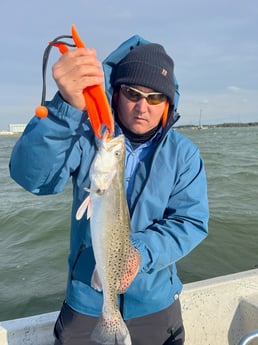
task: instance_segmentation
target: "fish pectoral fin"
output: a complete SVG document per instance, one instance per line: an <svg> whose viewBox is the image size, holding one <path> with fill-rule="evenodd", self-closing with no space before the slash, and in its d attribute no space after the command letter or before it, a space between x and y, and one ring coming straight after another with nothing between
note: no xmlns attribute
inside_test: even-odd
<svg viewBox="0 0 258 345"><path fill-rule="evenodd" d="M92 275L91 280L91 287L100 292L103 290L102 283L96 267L95 268Z"/></svg>
<svg viewBox="0 0 258 345"><path fill-rule="evenodd" d="M82 203L78 209L76 215L76 220L80 220L83 216L87 208L88 208L87 217L87 219L90 218L89 213L89 208L90 210L90 214L92 211L90 194Z"/></svg>
<svg viewBox="0 0 258 345"><path fill-rule="evenodd" d="M90 218L92 214L92 205L91 198L90 198L87 209L87 219L91 219Z"/></svg>
<svg viewBox="0 0 258 345"><path fill-rule="evenodd" d="M129 287L136 276L139 270L141 260L141 256L139 252L135 247L131 246L128 258L119 288L118 289L118 293L120 294L125 292Z"/></svg>

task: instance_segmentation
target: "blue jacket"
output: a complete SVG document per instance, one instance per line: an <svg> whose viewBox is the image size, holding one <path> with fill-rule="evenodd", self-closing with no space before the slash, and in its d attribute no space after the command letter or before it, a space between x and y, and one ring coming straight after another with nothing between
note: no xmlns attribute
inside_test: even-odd
<svg viewBox="0 0 258 345"><path fill-rule="evenodd" d="M172 304L183 288L176 270L176 262L186 255L207 236L208 210L206 178L203 163L198 148L189 140L171 128L177 112L171 111L167 128L159 135L135 151L127 141L126 178L130 175L134 181L129 183L131 191L127 193L131 219L132 234L131 239L136 248L140 251L142 259L139 273L124 295L118 297L118 303L123 304L123 315L125 319L141 316L162 310ZM73 183L73 197L68 280L67 284L66 301L71 307L79 312L94 316L100 316L102 305L102 294L91 288L90 281L95 264L91 242L89 221L85 218L76 222L75 214L79 206L86 196L85 187L89 187L89 169L96 152L94 136L86 114L64 102L57 92L52 101L48 102L49 116L44 119L33 117L13 149L10 164L10 173L12 178L27 190L35 194L42 195L62 192L71 176ZM111 97L112 91L109 81L112 66L120 60L129 50L132 45L147 43L139 37L135 36L123 44L104 61L107 94ZM179 96L177 87L176 103ZM117 135L120 130L116 127Z"/></svg>

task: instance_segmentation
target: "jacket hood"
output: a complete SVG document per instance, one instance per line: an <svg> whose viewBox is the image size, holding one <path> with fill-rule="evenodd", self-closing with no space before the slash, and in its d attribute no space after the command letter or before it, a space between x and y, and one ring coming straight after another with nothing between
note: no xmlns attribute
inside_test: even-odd
<svg viewBox="0 0 258 345"><path fill-rule="evenodd" d="M116 65L131 51L134 47L151 43L138 35L135 35L130 38L124 42L107 57L103 62L103 68L105 76L105 90L110 103L112 105L112 98L114 90L111 84L111 80L112 74ZM175 87L174 102L174 107L170 107L167 124L166 128L169 128L178 120L180 116L177 111L180 96L178 83L174 73L174 80L176 88Z"/></svg>

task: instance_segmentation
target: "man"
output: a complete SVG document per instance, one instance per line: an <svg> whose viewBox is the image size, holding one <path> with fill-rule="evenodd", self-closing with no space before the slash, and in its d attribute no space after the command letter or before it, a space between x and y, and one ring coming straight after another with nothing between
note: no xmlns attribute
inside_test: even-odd
<svg viewBox="0 0 258 345"><path fill-rule="evenodd" d="M174 64L161 45L150 43L135 35L115 50L104 62L106 90L113 108L113 113L116 121L115 136L123 132L126 138L125 186L131 221L131 241L140 254L141 259L138 273L126 292L118 297L119 307L130 333L133 345L184 344L184 330L179 299L182 285L177 275L175 263L188 253L207 236L208 210L206 179L202 160L197 147L186 138L171 128L177 118L178 89L174 73ZM52 101L46 103L50 114L44 119L33 118L14 148L10 163L11 176L26 189L36 194L52 194L62 191L71 176L73 180L74 196L72 209L71 242L66 298L55 326L55 344L81 345L94 344L90 339L90 335L101 312L102 304L102 294L94 290L90 283L95 264L91 243L89 222L85 217L77 222L74 215L86 195L84 188L90 186L89 169L96 150L94 135L88 119L82 92L84 88L103 83L104 76L94 50L83 48L70 51L63 55L53 67L53 75L59 90Z"/></svg>

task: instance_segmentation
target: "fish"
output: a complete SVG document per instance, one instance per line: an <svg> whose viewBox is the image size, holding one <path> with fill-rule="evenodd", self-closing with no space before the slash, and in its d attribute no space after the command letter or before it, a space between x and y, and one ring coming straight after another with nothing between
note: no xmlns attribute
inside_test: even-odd
<svg viewBox="0 0 258 345"><path fill-rule="evenodd" d="M132 244L130 240L130 217L125 193L124 182L125 156L126 152L125 139L123 134L111 139L104 135L90 168L90 188L86 190L90 193L78 209L76 215L76 219L81 219L87 208L87 217L90 221L91 236L96 265L91 281L91 286L95 289L103 292L103 300L102 313L95 328L92 332L91 339L99 344L112 345L110 344L127 345L131 345L132 343L129 331L118 308L117 295L125 292L128 288L133 278L137 275L140 262L140 255L138 251Z"/></svg>

